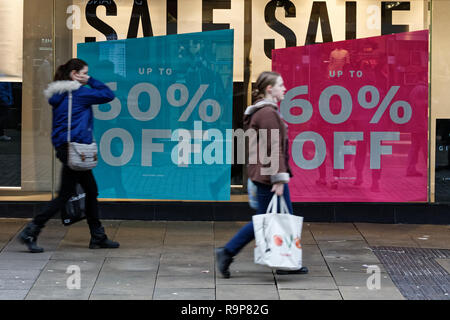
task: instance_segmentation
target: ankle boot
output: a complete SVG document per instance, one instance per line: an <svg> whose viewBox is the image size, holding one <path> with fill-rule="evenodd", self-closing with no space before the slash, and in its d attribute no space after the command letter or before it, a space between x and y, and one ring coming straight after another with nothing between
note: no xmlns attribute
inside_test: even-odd
<svg viewBox="0 0 450 320"><path fill-rule="evenodd" d="M19 238L21 242L22 243L26 245L31 253L40 253L44 251L44 249L40 247L37 246L37 238L42 228L42 227L37 225L32 222L31 222L29 223L28 223L24 230L19 234Z"/></svg>
<svg viewBox="0 0 450 320"><path fill-rule="evenodd" d="M100 228L92 229L91 232L91 238L89 246L90 249L109 248L118 248L120 243L109 240L106 235L104 229L104 227L98 227Z"/></svg>
<svg viewBox="0 0 450 320"><path fill-rule="evenodd" d="M233 257L231 253L223 247L216 249L217 268L224 278L228 279L231 275L229 269L230 264L233 262Z"/></svg>

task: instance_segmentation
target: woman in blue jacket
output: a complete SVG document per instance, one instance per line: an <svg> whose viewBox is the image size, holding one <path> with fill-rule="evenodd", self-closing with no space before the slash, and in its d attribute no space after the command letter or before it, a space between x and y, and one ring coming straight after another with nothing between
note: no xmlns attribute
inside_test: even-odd
<svg viewBox="0 0 450 320"><path fill-rule="evenodd" d="M87 222L89 226L91 237L89 248L93 249L100 248L119 248L119 243L109 240L99 219L98 204L97 198L98 194L97 185L92 170L82 171L76 171L69 168L67 164L68 94L71 90L73 96L71 130L71 141L80 143L89 144L93 142L93 114L92 105L108 103L115 98L114 93L103 83L89 76L87 63L79 59L71 59L65 64L58 67L54 80L44 92L45 95L52 107L53 113L52 136L52 143L56 151L56 156L63 164L60 188L58 196L49 203L47 207L32 220L19 235L20 239L28 248L31 253L44 252L43 248L37 246L37 238L45 223L64 207L66 203L74 193L77 182L81 185L86 194L85 202Z"/></svg>

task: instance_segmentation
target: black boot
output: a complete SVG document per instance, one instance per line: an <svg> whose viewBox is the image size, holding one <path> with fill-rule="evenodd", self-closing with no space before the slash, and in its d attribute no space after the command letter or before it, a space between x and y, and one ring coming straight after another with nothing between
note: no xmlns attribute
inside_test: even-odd
<svg viewBox="0 0 450 320"><path fill-rule="evenodd" d="M307 267L303 267L297 270L282 270L278 269L276 270L276 274L281 275L298 274L307 274L309 271Z"/></svg>
<svg viewBox="0 0 450 320"><path fill-rule="evenodd" d="M100 227L95 229L91 229L91 238L89 246L90 249L109 248L118 248L120 243L109 240L106 235L104 229L104 227Z"/></svg>
<svg viewBox="0 0 450 320"><path fill-rule="evenodd" d="M221 248L216 249L216 253L217 265L218 269L224 278L230 278L230 274L229 267L230 265L233 261L233 256L223 247Z"/></svg>
<svg viewBox="0 0 450 320"><path fill-rule="evenodd" d="M44 249L40 247L37 246L37 238L42 228L42 227L37 225L32 222L31 222L29 223L28 223L24 230L19 234L19 238L21 242L22 243L26 245L31 253L40 253L44 251Z"/></svg>

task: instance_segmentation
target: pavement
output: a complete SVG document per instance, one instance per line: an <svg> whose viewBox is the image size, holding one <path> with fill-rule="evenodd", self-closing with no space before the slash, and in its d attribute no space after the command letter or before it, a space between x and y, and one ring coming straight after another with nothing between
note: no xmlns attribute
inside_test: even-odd
<svg viewBox="0 0 450 320"><path fill-rule="evenodd" d="M231 279L224 279L216 272L214 249L224 245L245 222L213 222L102 220L109 238L119 241L121 245L119 249L87 249L90 237L87 224L83 221L65 228L59 220L50 220L39 237L38 244L45 248L45 253L29 254L16 237L30 219L11 219L1 218L0 223L0 300L51 300L55 299L96 300L449 300L450 280L450 225L422 225L351 223L304 223L302 236L303 264L311 271L306 275L278 275L270 269L253 263L253 242L243 249L230 267Z"/></svg>

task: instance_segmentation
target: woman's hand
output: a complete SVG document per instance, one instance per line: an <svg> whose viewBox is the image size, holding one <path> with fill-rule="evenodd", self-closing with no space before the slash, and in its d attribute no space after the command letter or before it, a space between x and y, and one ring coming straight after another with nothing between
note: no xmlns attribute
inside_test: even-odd
<svg viewBox="0 0 450 320"><path fill-rule="evenodd" d="M282 196L284 192L284 183L275 183L277 184L273 184L272 189L271 191L276 193L278 196Z"/></svg>
<svg viewBox="0 0 450 320"><path fill-rule="evenodd" d="M84 85L86 85L87 84L90 77L86 74L73 73L73 79L79 82Z"/></svg>

